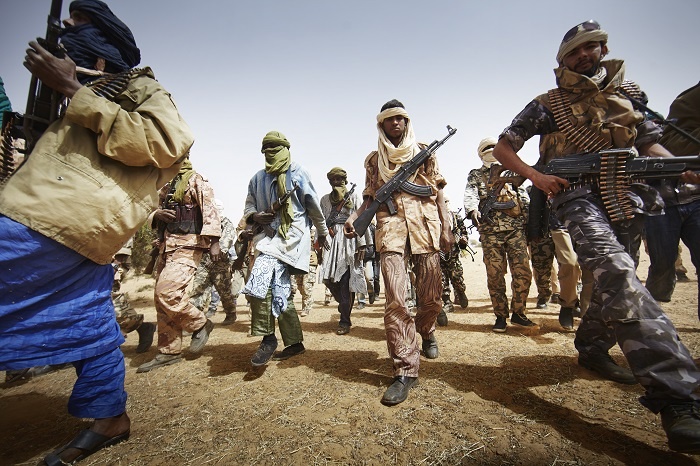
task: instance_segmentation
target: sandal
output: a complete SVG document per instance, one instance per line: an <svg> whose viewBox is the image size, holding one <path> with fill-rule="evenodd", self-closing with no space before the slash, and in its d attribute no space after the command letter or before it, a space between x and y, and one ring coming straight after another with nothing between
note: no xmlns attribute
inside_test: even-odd
<svg viewBox="0 0 700 466"><path fill-rule="evenodd" d="M96 452L104 448L114 445L123 441L128 440L131 431L112 437L108 437L97 433L91 430L84 429L72 440L66 445L56 450L45 457L44 461L47 466L60 466L74 463L86 458ZM70 462L64 462L59 455L69 448L80 449L83 453Z"/></svg>

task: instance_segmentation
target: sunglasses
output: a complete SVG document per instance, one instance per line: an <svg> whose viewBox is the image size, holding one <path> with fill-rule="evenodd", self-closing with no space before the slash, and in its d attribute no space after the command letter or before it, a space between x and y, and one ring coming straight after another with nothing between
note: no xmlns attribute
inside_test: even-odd
<svg viewBox="0 0 700 466"><path fill-rule="evenodd" d="M589 31L600 30L600 26L598 22L594 20L590 20L585 22L584 22L577 25L572 28L564 35L563 42L567 42L574 38L581 30L585 31Z"/></svg>

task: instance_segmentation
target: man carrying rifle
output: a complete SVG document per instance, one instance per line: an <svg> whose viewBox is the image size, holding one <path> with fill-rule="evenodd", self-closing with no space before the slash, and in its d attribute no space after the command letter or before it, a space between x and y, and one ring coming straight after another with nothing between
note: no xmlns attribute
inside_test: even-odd
<svg viewBox="0 0 700 466"><path fill-rule="evenodd" d="M420 356L417 334L421 334L424 356L432 360L438 357L438 343L434 334L437 317L442 307L441 295L442 287L439 251L449 252L454 243L442 190L446 183L439 171L435 155L431 154L410 176L414 192L426 192L427 195L412 194L403 189L395 190L389 199L397 211L393 215L385 202L376 211L377 222L375 248L380 254L386 297L384 321L389 354L393 361L394 380L385 392L381 401L384 405L395 405L407 400L409 389L417 382ZM377 117L377 127L379 135L378 150L369 154L365 160L366 178L363 205L346 220L344 230L347 237L354 237L356 233L353 223L373 202L379 190L399 173L403 165L407 164L425 148L416 142L411 121L402 103L396 100L392 100L383 105ZM408 278L405 259L409 255L415 271L418 306L415 319L409 314L405 301Z"/></svg>
<svg viewBox="0 0 700 466"><path fill-rule="evenodd" d="M150 69L134 69L141 57L131 32L104 3L94 0L72 1L61 40L67 50L67 58L57 58L36 42L31 42L23 65L46 86L70 99L64 111L40 136L22 166L0 187L0 371L72 362L78 376L67 404L71 416L94 419L94 423L63 447L44 458L47 464L72 464L101 449L129 438L130 420L126 413L125 366L120 344L124 341L116 321L111 296L114 274L112 258L157 207L157 191L176 174L194 138L178 112L169 93L156 81ZM109 73L96 79L99 69ZM76 64L81 67L76 78Z"/></svg>
<svg viewBox="0 0 700 466"><path fill-rule="evenodd" d="M160 258L156 267L154 298L157 316L158 336L158 353L154 359L139 366L137 373L148 372L156 368L181 362L183 332L192 333L189 348L190 354L200 354L207 342L215 324L189 299L193 281L204 254L208 253L209 259L215 263L229 258L222 257L220 238L222 232L220 216L214 202L214 192L206 179L194 170L188 157L183 163L177 176L160 190L161 207L154 212L152 225L156 230L164 223L164 237L159 246ZM161 202L169 197L173 199L168 203Z"/></svg>
<svg viewBox="0 0 700 466"><path fill-rule="evenodd" d="M249 276L243 292L247 296L251 309L251 335L263 337L261 344L251 360L253 366L263 366L270 360L284 360L304 352L303 337L300 320L291 297L291 275L305 274L309 272L311 245L311 223L316 227L320 247L324 247L328 233L318 196L305 169L291 159L289 142L283 134L277 131L271 131L266 134L262 142L262 152L265 156L265 168L257 172L249 182L244 214L247 223L263 226L252 240L255 256L249 267ZM285 349L275 353L278 344L275 332L275 320L277 320Z"/></svg>
<svg viewBox="0 0 700 466"><path fill-rule="evenodd" d="M579 364L597 372L606 378L623 383L640 383L646 391L640 402L654 413L659 413L671 450L689 453L700 453L700 424L698 396L694 393L700 384L700 373L686 347L681 343L675 328L635 274L635 261L643 219L640 214L652 207L657 195L645 203L639 194L623 191L630 201L627 218L613 217L608 209L616 206L604 201L601 193L611 188L602 180L570 186L565 178L541 173L523 162L516 153L531 136L540 135L541 159L545 164L556 158L613 148L635 148L643 155L669 156L668 152L657 143L662 131L637 110L622 92L642 95L637 86L624 80L624 63L620 60L602 61L608 51L607 34L596 21L586 21L575 26L564 35L557 54L558 67L555 72L558 87L533 99L501 134L493 154L505 167L531 180L534 186L550 196L556 216L569 231L580 265L594 274L595 288L590 305L577 330L575 344L579 354ZM617 341L629 364L632 372L617 365L607 353Z"/></svg>
<svg viewBox="0 0 700 466"><path fill-rule="evenodd" d="M355 298L355 293L367 293L367 288L364 276L363 262L366 243L364 235L353 238L346 238L342 231L344 223L357 208L359 204L357 197L352 190L347 189L347 174L345 170L339 167L335 167L326 174L333 191L321 198L321 207L331 237L327 249L322 249L322 276L323 282L328 288L337 302L340 315L339 325L336 332L339 336L349 333L351 325L350 317Z"/></svg>
<svg viewBox="0 0 700 466"><path fill-rule="evenodd" d="M526 235L527 217L529 198L522 186L515 186L511 183L493 185L489 183L491 167L497 165L493 155L493 149L497 141L491 137L482 140L478 147L478 154L482 162L482 166L469 172L467 184L464 194L464 205L465 211L479 231L487 277L487 284L496 320L492 330L497 333L506 333L507 321L510 314L511 323L523 327L533 327L537 326L526 315L526 305L532 277ZM507 299L505 278L509 264L512 276L511 284L512 296L510 307ZM488 212L484 207L486 202L490 203Z"/></svg>
<svg viewBox="0 0 700 466"><path fill-rule="evenodd" d="M665 215L645 218L645 229L650 261L650 265L646 283L647 288L656 300L666 302L670 301L676 282L676 259L680 251L679 244L682 239L688 249L697 275L700 265L700 185L687 183L682 180L660 180L656 186L663 198L665 205ZM669 110L668 119L677 121L672 125L666 125L660 143L676 156L693 155L700 154L700 82L680 94L672 103ZM700 288L699 288L697 308L700 320Z"/></svg>

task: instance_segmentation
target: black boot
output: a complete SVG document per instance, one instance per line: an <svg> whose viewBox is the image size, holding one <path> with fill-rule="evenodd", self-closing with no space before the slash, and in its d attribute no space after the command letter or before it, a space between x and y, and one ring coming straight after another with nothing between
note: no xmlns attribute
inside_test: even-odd
<svg viewBox="0 0 700 466"><path fill-rule="evenodd" d="M151 322L144 322L137 328L137 332L139 337L139 341L136 349L136 353L143 353L147 351L151 346L153 342L154 336L156 329L156 324Z"/></svg>
<svg viewBox="0 0 700 466"><path fill-rule="evenodd" d="M688 401L671 404L662 409L660 413L663 427L667 435L669 449L680 452L693 454L700 453L700 407L697 401Z"/></svg>
<svg viewBox="0 0 700 466"><path fill-rule="evenodd" d="M254 367L265 365L271 358L278 345L276 336L273 334L271 335L266 335L263 339L258 349L251 359L251 363Z"/></svg>
<svg viewBox="0 0 700 466"><path fill-rule="evenodd" d="M418 379L417 377L401 376L394 377L394 381L385 392L381 400L381 403L388 406L392 406L401 403L407 399L410 388L416 383Z"/></svg>
<svg viewBox="0 0 700 466"><path fill-rule="evenodd" d="M612 357L607 353L594 352L590 353L580 353L578 359L578 364L583 367L598 373L605 378L622 384L635 385L637 381L631 371L616 364Z"/></svg>

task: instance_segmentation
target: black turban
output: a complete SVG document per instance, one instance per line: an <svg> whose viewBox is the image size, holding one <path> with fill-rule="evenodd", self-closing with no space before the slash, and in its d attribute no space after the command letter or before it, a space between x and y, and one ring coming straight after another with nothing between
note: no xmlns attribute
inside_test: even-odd
<svg viewBox="0 0 700 466"><path fill-rule="evenodd" d="M141 59L140 51L129 28L118 18L114 14L104 2L97 0L74 0L69 7L70 13L76 10L85 14L90 19L91 24L65 28L61 40L73 60L80 66L88 68L93 68L97 58L104 58L107 62L107 72L117 72L132 68L139 64Z"/></svg>

